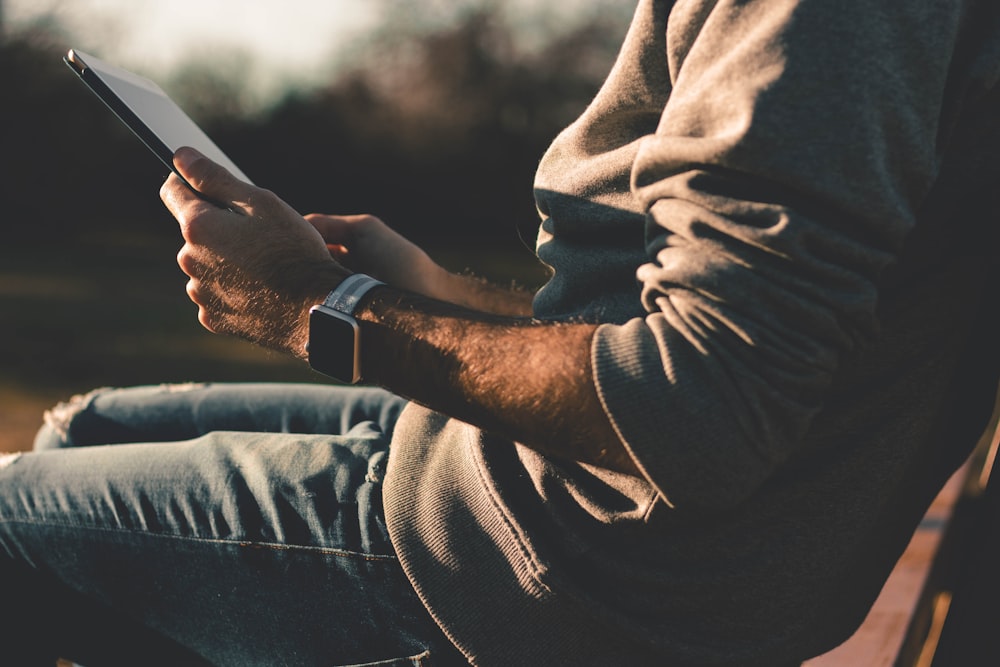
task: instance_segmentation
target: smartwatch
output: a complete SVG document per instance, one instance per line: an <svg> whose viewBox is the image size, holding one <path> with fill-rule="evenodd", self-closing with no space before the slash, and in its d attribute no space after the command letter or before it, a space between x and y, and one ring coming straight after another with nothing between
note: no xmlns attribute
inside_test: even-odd
<svg viewBox="0 0 1000 667"><path fill-rule="evenodd" d="M352 274L331 291L322 304L314 306L310 309L308 342L305 347L309 363L312 369L345 383L354 384L361 381L360 328L353 314L360 300L370 289L386 284L363 274Z"/></svg>

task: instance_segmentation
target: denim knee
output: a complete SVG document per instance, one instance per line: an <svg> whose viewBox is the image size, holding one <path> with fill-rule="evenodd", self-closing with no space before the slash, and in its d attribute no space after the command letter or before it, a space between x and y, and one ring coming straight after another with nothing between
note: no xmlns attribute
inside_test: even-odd
<svg viewBox="0 0 1000 667"><path fill-rule="evenodd" d="M71 435L74 422L84 413L88 410L98 396L110 390L109 388L99 388L84 394L75 395L65 402L61 402L43 413L43 423L36 435L33 446L34 450L37 451L70 447L74 445Z"/></svg>

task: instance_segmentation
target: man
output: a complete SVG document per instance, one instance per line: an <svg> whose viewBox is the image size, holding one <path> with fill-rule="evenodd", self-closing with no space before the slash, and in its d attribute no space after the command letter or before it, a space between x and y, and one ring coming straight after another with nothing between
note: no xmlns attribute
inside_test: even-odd
<svg viewBox="0 0 1000 667"><path fill-rule="evenodd" d="M1000 11L991 0L828 3L817 0L642 0L613 71L591 106L553 144L538 168L539 254L554 273L532 300L449 274L374 217L299 216L272 194L241 183L190 150L178 151L175 165L205 200L171 177L160 192L187 242L178 257L203 325L297 355L332 373L388 389L229 387L148 388L96 393L53 412L38 446L58 449L21 457L0 471L0 538L20 579L14 590L54 590L89 616L71 619L100 638L72 637L78 645L113 662L117 633L101 624L123 624L160 648L155 656L189 652L214 664L453 664L791 665L836 646L858 626L932 497L968 454L987 418L999 377L988 297L996 283L996 179L1000 140ZM360 335L360 364L341 359L331 339L354 330ZM82 471L75 445L156 440L168 442L97 448Z"/></svg>

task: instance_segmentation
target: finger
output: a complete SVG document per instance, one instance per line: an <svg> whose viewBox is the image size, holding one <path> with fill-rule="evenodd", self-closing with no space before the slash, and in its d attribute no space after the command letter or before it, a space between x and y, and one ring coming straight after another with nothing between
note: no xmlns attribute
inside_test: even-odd
<svg viewBox="0 0 1000 667"><path fill-rule="evenodd" d="M217 209L217 207L200 197L175 174L171 173L162 185L159 193L161 200L173 216L180 221L187 217L191 217L208 210Z"/></svg>
<svg viewBox="0 0 1000 667"><path fill-rule="evenodd" d="M345 246L337 244L328 244L327 248L332 258L339 263L346 265L350 258L348 249Z"/></svg>
<svg viewBox="0 0 1000 667"><path fill-rule="evenodd" d="M176 260L177 264L184 274L193 279L199 279L207 274L207 267L205 262L198 257L199 253L191 243L185 243L176 255Z"/></svg>
<svg viewBox="0 0 1000 667"><path fill-rule="evenodd" d="M193 148L183 146L175 153L173 163L178 172L196 191L209 200L223 204L246 205L250 200L255 187L236 178L228 170L204 156Z"/></svg>
<svg viewBox="0 0 1000 667"><path fill-rule="evenodd" d="M354 227L348 222L348 218L344 216L336 216L312 213L303 217L316 229L324 240L328 245L351 246L352 229Z"/></svg>
<svg viewBox="0 0 1000 667"><path fill-rule="evenodd" d="M212 333L222 333L217 327L208 309L199 305L198 320L202 327Z"/></svg>
<svg viewBox="0 0 1000 667"><path fill-rule="evenodd" d="M190 278L186 284L185 289L187 295L190 301L202 308L204 308L208 303L207 299L204 298L202 294L200 281L194 278Z"/></svg>
<svg viewBox="0 0 1000 667"><path fill-rule="evenodd" d="M340 264L352 270L358 270L352 263L349 249L354 243L354 234L355 226L349 223L350 216L335 216L312 213L303 217L317 230L324 241L331 257Z"/></svg>

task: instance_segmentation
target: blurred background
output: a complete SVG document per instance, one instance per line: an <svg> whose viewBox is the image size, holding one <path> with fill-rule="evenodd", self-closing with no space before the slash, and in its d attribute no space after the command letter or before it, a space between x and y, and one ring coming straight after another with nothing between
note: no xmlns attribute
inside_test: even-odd
<svg viewBox="0 0 1000 667"><path fill-rule="evenodd" d="M174 264L181 238L157 195L166 171L61 62L67 48L77 48L155 79L259 185L274 190L300 212L373 213L424 247L443 265L501 281L535 285L545 279L531 252L538 223L530 190L537 161L555 134L582 111L608 71L632 15L632 0L269 0L0 0L0 142L3 170L0 189L0 451L28 448L44 407L96 386L195 381L326 381L297 362L203 330L184 291L186 278Z"/></svg>

